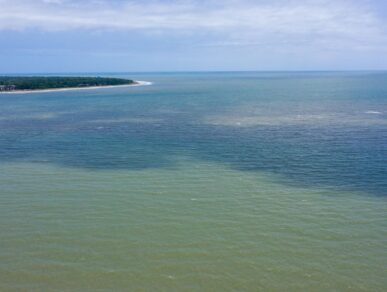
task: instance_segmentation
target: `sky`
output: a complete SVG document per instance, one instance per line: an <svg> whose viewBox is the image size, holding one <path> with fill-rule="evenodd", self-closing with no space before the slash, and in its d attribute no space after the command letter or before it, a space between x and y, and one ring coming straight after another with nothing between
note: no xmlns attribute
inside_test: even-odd
<svg viewBox="0 0 387 292"><path fill-rule="evenodd" d="M177 71L312 70L387 70L387 0L381 0L181 0L0 0L0 74L19 73L107 72Z"/></svg>

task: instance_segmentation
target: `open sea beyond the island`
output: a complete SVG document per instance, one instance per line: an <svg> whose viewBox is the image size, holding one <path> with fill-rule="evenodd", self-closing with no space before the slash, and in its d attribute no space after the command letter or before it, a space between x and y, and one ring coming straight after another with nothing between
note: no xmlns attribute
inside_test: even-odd
<svg viewBox="0 0 387 292"><path fill-rule="evenodd" d="M387 291L387 72L230 72L226 73L175 73L95 74L153 82L150 86L127 87L21 94L0 94L0 291Z"/></svg>

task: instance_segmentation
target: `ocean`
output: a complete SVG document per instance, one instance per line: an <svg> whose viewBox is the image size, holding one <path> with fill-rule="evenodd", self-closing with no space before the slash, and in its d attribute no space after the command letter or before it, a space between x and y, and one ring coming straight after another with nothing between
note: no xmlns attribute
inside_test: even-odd
<svg viewBox="0 0 387 292"><path fill-rule="evenodd" d="M128 87L21 94L0 94L0 291L387 291L387 72L263 72L95 74L153 82L148 86Z"/></svg>

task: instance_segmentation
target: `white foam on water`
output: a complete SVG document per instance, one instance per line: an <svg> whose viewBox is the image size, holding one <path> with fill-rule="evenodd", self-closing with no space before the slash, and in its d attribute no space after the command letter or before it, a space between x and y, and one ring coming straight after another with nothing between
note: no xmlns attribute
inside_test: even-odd
<svg viewBox="0 0 387 292"><path fill-rule="evenodd" d="M140 85L144 86L151 85L154 83L148 81L144 81L136 80L135 82L138 84L132 86L142 86Z"/></svg>

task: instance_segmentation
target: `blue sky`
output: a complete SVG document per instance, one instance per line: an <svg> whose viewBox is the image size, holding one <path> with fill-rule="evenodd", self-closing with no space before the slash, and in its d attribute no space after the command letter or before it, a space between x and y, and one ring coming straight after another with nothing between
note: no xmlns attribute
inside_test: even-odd
<svg viewBox="0 0 387 292"><path fill-rule="evenodd" d="M171 71L232 70L350 70L387 69L387 0L227 0L220 1L188 0L147 0L141 1L111 0L0 0L0 73L91 72Z"/></svg>

